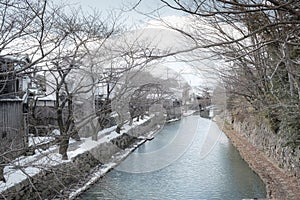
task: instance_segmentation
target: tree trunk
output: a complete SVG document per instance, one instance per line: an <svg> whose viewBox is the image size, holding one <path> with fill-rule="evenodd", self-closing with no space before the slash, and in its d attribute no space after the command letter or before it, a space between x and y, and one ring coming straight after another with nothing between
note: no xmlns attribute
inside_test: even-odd
<svg viewBox="0 0 300 200"><path fill-rule="evenodd" d="M120 125L119 123L115 131L119 134L120 134L122 126L123 126L122 122Z"/></svg>
<svg viewBox="0 0 300 200"><path fill-rule="evenodd" d="M78 131L75 125L75 122L72 120L70 129L71 133L70 135L72 139L73 139L77 141L81 141Z"/></svg>
<svg viewBox="0 0 300 200"><path fill-rule="evenodd" d="M98 139L98 134L95 132L92 136L92 140L95 141L99 140Z"/></svg>
<svg viewBox="0 0 300 200"><path fill-rule="evenodd" d="M69 144L69 138L70 138L66 133L65 135L61 135L61 139L59 147L59 154L63 155L62 156L62 160L68 160L67 151Z"/></svg>
<svg viewBox="0 0 300 200"><path fill-rule="evenodd" d="M133 117L130 117L130 120L129 125L132 126L133 122Z"/></svg>
<svg viewBox="0 0 300 200"><path fill-rule="evenodd" d="M4 177L4 165L3 167L1 163L0 170L0 181L3 181L5 184L6 181Z"/></svg>
<svg viewBox="0 0 300 200"><path fill-rule="evenodd" d="M93 132L92 139L93 141L97 141L98 139L98 130L95 126L93 122L94 121L89 122L91 123L92 130Z"/></svg>

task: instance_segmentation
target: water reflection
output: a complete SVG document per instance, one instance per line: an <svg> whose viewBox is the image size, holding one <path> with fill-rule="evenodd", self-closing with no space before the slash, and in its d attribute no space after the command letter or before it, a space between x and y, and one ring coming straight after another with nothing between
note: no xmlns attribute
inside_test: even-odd
<svg viewBox="0 0 300 200"><path fill-rule="evenodd" d="M148 142L135 151L138 153L147 153L155 151L159 148L163 148L174 136L174 132L182 125L179 123L187 123L192 121L200 124L197 130L197 134L188 150L177 160L166 167L149 173L130 173L114 170L109 173L89 190L80 197L80 199L130 199L134 200L139 199L145 199L184 200L188 199L192 200L205 199L225 199L262 198L266 197L265 186L259 178L248 166L241 158L236 150L224 135L213 134L207 135L211 126L216 126L211 121L194 116L192 116L183 121L168 125L153 140ZM204 141L209 141L213 143L213 138L217 136L219 137L212 151L209 144L204 144ZM205 149L208 153L204 156ZM130 162L134 168L134 162ZM150 166L153 163L145 163ZM133 153L130 157L135 155Z"/></svg>

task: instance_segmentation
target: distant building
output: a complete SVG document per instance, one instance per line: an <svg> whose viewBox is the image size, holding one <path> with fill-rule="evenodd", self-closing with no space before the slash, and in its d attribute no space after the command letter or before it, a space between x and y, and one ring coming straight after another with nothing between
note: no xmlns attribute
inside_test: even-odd
<svg viewBox="0 0 300 200"><path fill-rule="evenodd" d="M29 75L22 73L22 69L30 64L29 56L23 55L7 55L5 56L0 56L0 139L0 154L7 158L12 159L16 156L20 155L26 146L27 138L26 132L27 124L26 112L27 112L26 106L28 97L27 92L28 86L30 82ZM7 162L0 157L0 165Z"/></svg>
<svg viewBox="0 0 300 200"><path fill-rule="evenodd" d="M28 56L24 55L25 56L19 56L7 55L5 56L0 56L0 98L13 98L22 97L22 96L26 91L29 83L29 79L28 75L25 75L21 73L18 74L17 71L22 71L22 68L30 64L30 60L29 60Z"/></svg>

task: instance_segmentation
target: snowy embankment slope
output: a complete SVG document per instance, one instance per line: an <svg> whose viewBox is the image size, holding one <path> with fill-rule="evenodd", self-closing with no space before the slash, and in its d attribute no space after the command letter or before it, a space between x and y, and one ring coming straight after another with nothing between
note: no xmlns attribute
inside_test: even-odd
<svg viewBox="0 0 300 200"><path fill-rule="evenodd" d="M198 111L194 110L187 110L187 111L182 113L182 114L184 117L189 116L195 113L196 112Z"/></svg>
<svg viewBox="0 0 300 200"><path fill-rule="evenodd" d="M26 179L35 175L46 169L56 166L63 163L72 162L72 158L74 158L78 155L82 154L89 151L95 147L103 143L109 142L113 139L118 137L134 127L144 123L151 118L145 116L145 119L135 123L131 126L125 124L120 134L119 134L114 131L116 127L115 126L101 131L98 134L98 138L101 138L97 141L93 141L91 137L85 138L81 138L81 141L70 140L70 146L68 152L68 156L69 160L62 160L61 156L58 152L58 146L56 145L52 146L45 150L39 149L35 151L35 155L29 156L22 156L16 159L4 168L4 176L6 180L6 183L0 181L0 191L1 193ZM105 167L111 168L115 165L111 163L106 165L103 170L105 173ZM53 140L50 137L49 140ZM41 142L45 142L44 140Z"/></svg>
<svg viewBox="0 0 300 200"><path fill-rule="evenodd" d="M82 193L89 188L98 180L102 177L108 172L112 169L114 168L132 152L139 146L144 143L147 139L148 138L145 138L141 140L136 144L130 148L128 148L118 153L114 156L112 157L111 161L101 166L100 168L90 175L86 182L83 184L78 188L70 192L68 196L68 199L74 199ZM153 134L153 132L148 133L151 134Z"/></svg>
<svg viewBox="0 0 300 200"><path fill-rule="evenodd" d="M82 193L89 188L98 180L102 177L108 172L112 169L114 168L132 152L139 146L143 144L145 141L153 139L153 138L159 129L158 130L154 130L149 132L147 136L140 136L139 139L141 139L138 143L133 146L133 147L125 149L124 151L118 153L112 158L111 162L107 163L100 167L100 169L91 174L89 179L81 186L77 189L73 190L69 195L69 199L74 199ZM192 110L188 110L188 111L183 113L183 117L189 116L196 112L197 111ZM174 119L175 122L181 119ZM172 122L173 120L171 120L167 122ZM126 128L129 128L128 124ZM145 122L141 122L140 124L144 123Z"/></svg>

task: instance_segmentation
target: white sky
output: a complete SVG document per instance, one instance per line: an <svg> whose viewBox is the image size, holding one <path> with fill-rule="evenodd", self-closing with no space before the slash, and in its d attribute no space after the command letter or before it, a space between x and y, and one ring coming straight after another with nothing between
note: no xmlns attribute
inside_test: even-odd
<svg viewBox="0 0 300 200"><path fill-rule="evenodd" d="M154 35L159 35L160 39L159 45L174 46L180 46L180 37L178 33L176 34L166 30L165 31L159 30L160 28L155 29L155 25L157 25L154 20L147 17L133 10L129 11L129 8L132 8L140 0L66 0L62 2L61 0L53 0L54 2L61 3L73 4L76 6L81 6L85 12L93 11L93 8L102 12L104 16L108 14L113 8L117 12L122 12L121 9L128 11L122 14L126 18L126 22L130 26L135 26L146 27L147 30L140 30L145 32L145 37L150 36L150 40ZM173 63L175 62L166 64L169 67L182 74L183 77L192 85L205 85L208 80L200 79L201 75L194 76L195 71L183 63ZM184 24L186 19L181 12L179 13L167 8L163 8L153 14L158 14L162 17L173 23L177 24ZM138 5L137 10L146 13L154 10L162 6L159 0L142 0L140 4ZM149 27L149 22L152 24Z"/></svg>
<svg viewBox="0 0 300 200"><path fill-rule="evenodd" d="M102 12L105 17L112 9L117 12L122 12L122 15L126 17L126 22L131 25L135 25L139 24L144 23L148 20L146 16L144 16L136 11L132 10L133 7L136 6L139 0L53 0L54 2L71 4L77 6L81 6L84 11L91 11L95 9ZM146 13L152 12L152 11L162 7L162 3L158 0L142 0L135 9L141 12ZM171 15L181 15L181 13L175 12L170 9L161 9L156 13L163 17Z"/></svg>

